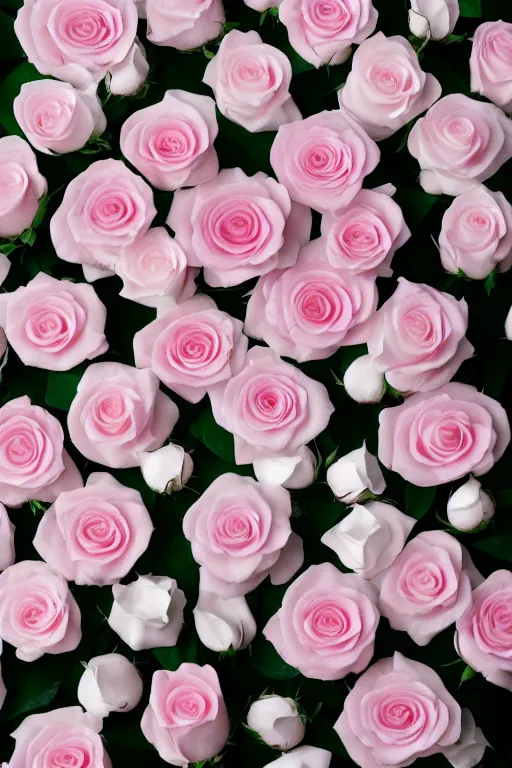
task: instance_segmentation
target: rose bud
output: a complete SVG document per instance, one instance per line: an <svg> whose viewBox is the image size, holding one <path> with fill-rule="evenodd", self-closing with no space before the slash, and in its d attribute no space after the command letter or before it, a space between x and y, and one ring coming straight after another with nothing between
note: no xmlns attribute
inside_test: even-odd
<svg viewBox="0 0 512 768"><path fill-rule="evenodd" d="M328 468L326 477L328 485L339 500L348 505L354 504L366 490L376 495L382 494L386 486L385 481L376 458L368 451L364 442L362 447L354 450L339 459Z"/></svg>
<svg viewBox="0 0 512 768"><path fill-rule="evenodd" d="M439 40L443 39L452 33L459 16L459 4L458 0L411 0L411 8L409 12L409 27L412 34L419 38L426 38L435 40Z"/></svg>
<svg viewBox="0 0 512 768"><path fill-rule="evenodd" d="M79 682L77 694L80 703L86 711L99 717L106 717L111 712L128 712L135 708L141 699L143 691L143 683L141 677L132 663L125 657L116 652L92 658L85 666L85 670Z"/></svg>
<svg viewBox="0 0 512 768"><path fill-rule="evenodd" d="M320 748L309 746L302 746L285 754L268 764L265 768L329 768L332 753L326 750Z"/></svg>
<svg viewBox="0 0 512 768"><path fill-rule="evenodd" d="M148 486L158 493L167 494L182 490L192 475L193 463L189 454L180 446L173 444L169 444L153 452L141 452L140 457L142 474Z"/></svg>
<svg viewBox="0 0 512 768"><path fill-rule="evenodd" d="M232 649L236 651L247 648L254 638L257 630L256 623L244 597L236 597L228 599L223 599L214 593L200 590L197 604L193 612L196 630L200 640L206 647L213 651L222 652Z"/></svg>
<svg viewBox="0 0 512 768"><path fill-rule="evenodd" d="M1 709L5 700L6 694L6 689L5 685L3 681L1 670L1 664L0 666L0 709ZM3 642L1 638L0 639L0 656L1 656L3 648Z"/></svg>
<svg viewBox="0 0 512 768"><path fill-rule="evenodd" d="M15 562L14 533L15 527L10 520L6 509L4 505L0 503L0 571L4 570Z"/></svg>
<svg viewBox="0 0 512 768"><path fill-rule="evenodd" d="M316 469L316 459L313 453L306 445L297 451L296 456L282 457L273 457L257 459L253 462L253 470L258 481L272 485L280 485L289 489L298 489L308 487L313 483Z"/></svg>
<svg viewBox="0 0 512 768"><path fill-rule="evenodd" d="M469 709L463 707L461 725L462 729L460 738L456 743L444 749L443 753L446 758L454 768L471 768L480 764L484 755L486 747L490 745L480 728L476 726L474 718Z"/></svg>
<svg viewBox="0 0 512 768"><path fill-rule="evenodd" d="M505 324L505 334L507 339L512 340L512 305L508 313Z"/></svg>
<svg viewBox="0 0 512 768"><path fill-rule="evenodd" d="M112 66L107 76L106 81L107 86L113 95L125 96L134 94L141 89L145 82L149 73L149 64L147 60L145 50L138 39L136 37L134 43L130 49L125 59L119 63Z"/></svg>
<svg viewBox="0 0 512 768"><path fill-rule="evenodd" d="M359 403L376 403L380 402L385 392L385 381L383 373L377 368L371 355L363 355L352 362L346 371L343 380L343 384L348 395L354 400Z"/></svg>
<svg viewBox="0 0 512 768"><path fill-rule="evenodd" d="M447 511L448 520L453 527L462 531L470 531L477 527L484 522L490 520L494 514L495 509L493 501L487 493L482 490L480 482L470 475L470 479L463 485L456 490L448 500Z"/></svg>
<svg viewBox="0 0 512 768"><path fill-rule="evenodd" d="M276 695L270 695L261 697L251 705L247 718L247 724L250 729L258 734L268 746L284 751L294 747L301 742L305 734L305 727L294 700Z"/></svg>

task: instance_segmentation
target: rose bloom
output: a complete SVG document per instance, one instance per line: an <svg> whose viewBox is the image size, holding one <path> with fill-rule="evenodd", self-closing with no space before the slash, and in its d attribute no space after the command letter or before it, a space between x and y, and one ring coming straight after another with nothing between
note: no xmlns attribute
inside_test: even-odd
<svg viewBox="0 0 512 768"><path fill-rule="evenodd" d="M445 194L456 196L492 176L512 155L512 123L500 109L492 104L474 100L462 94L451 94L444 97L431 107L425 116L417 121L409 134L408 143L409 153L418 160L421 168L420 183L424 190L431 194Z"/></svg>
<svg viewBox="0 0 512 768"><path fill-rule="evenodd" d="M277 354L295 359L300 362L330 357L341 346L363 343L367 340L368 323L376 309L378 297L374 278L361 275L353 275L330 264L326 255L325 238L318 238L302 248L296 264L284 270L277 270L260 278L250 298L246 311L245 331L250 336L264 340Z"/></svg>
<svg viewBox="0 0 512 768"><path fill-rule="evenodd" d="M45 654L60 654L74 650L81 640L80 613L78 606L68 587L66 580L44 562L24 560L8 567L0 576L0 637L15 647L17 658L28 662L36 660Z"/></svg>
<svg viewBox="0 0 512 768"><path fill-rule="evenodd" d="M149 703L142 717L141 728L145 737L157 750L161 759L173 765L184 766L193 763L206 761L216 756L226 744L229 734L229 719L216 671L209 665L201 666L189 663L182 663L176 671L159 670L153 673Z"/></svg>
<svg viewBox="0 0 512 768"><path fill-rule="evenodd" d="M102 719L84 711L78 706L71 706L26 717L12 735L16 743L14 752L9 762L10 768L32 768L36 765L42 768L53 768L60 765L93 768L111 768L111 763L99 733L102 727Z"/></svg>
<svg viewBox="0 0 512 768"><path fill-rule="evenodd" d="M475 279L485 279L495 268L500 272L507 272L512 266L512 207L502 192L494 192L479 184L456 197L444 215L439 240L439 248L442 265L447 271L456 274L461 270L469 277Z"/></svg>
<svg viewBox="0 0 512 768"><path fill-rule="evenodd" d="M304 60L318 67L325 64L332 65L343 63L351 53L351 43L360 43L375 31L378 14L370 0L332 0L327 3L322 0L282 0L279 10L279 19L287 27L290 44Z"/></svg>
<svg viewBox="0 0 512 768"><path fill-rule="evenodd" d="M221 35L225 21L225 17L222 0L187 0L186 5L180 0L165 0L165 4L159 0L145 0L145 13L147 17L147 39L157 45L169 46L182 50L188 50L199 48L209 41Z"/></svg>
<svg viewBox="0 0 512 768"><path fill-rule="evenodd" d="M468 306L464 299L457 301L452 295L440 291L425 284L415 284L400 276L394 293L377 312L372 323L372 332L368 340L368 351L378 369L384 373L389 384L400 392L425 392L435 389L451 380L464 360L472 357L474 349L465 336L468 324Z"/></svg>
<svg viewBox="0 0 512 768"><path fill-rule="evenodd" d="M494 572L480 585L473 591L473 600L467 610L457 622L456 645L459 654L471 668L483 674L489 682L512 691L512 574L507 570L502 569Z"/></svg>
<svg viewBox="0 0 512 768"><path fill-rule="evenodd" d="M22 396L8 402L0 408L0 501L10 507L18 507L30 500L36 500L53 502L61 492L81 487L83 483L77 468L63 447L64 437L63 429L57 419L44 409L31 404L28 396Z"/></svg>
<svg viewBox="0 0 512 768"><path fill-rule="evenodd" d="M47 189L46 179L39 173L36 156L27 142L17 136L5 136L0 139L0 188L2 192L0 199L0 238L16 237L31 226L38 210L40 199L46 195Z"/></svg>
<svg viewBox="0 0 512 768"><path fill-rule="evenodd" d="M348 205L360 190L365 176L375 170L380 158L380 151L375 143L358 123L343 109L332 111L324 111L307 118L280 127L271 149L270 160L279 182L285 186L293 200L313 208L321 213L333 213Z"/></svg>
<svg viewBox="0 0 512 768"><path fill-rule="evenodd" d="M445 687L437 673L429 667L419 662L411 660L396 652L393 657L379 660L359 678L345 700L344 708L334 727L353 762L365 768L382 768L408 766L418 758L437 754L457 742L461 734L461 708Z"/></svg>
<svg viewBox="0 0 512 768"><path fill-rule="evenodd" d="M44 514L39 524L33 543L38 554L55 570L68 580L80 584L110 585L116 583L128 573L148 546L153 527L149 514L138 491L124 486L108 473L94 473L89 476L85 488L60 494L57 500Z"/></svg>
<svg viewBox="0 0 512 768"><path fill-rule="evenodd" d="M167 221L187 255L189 266L204 267L204 276L207 283L215 287L233 286L276 269L281 269L295 263L300 246L308 242L311 231L311 212L302 206L292 203L286 188L261 171L249 178L240 168L222 170L214 180L189 190L179 190L175 193Z"/></svg>
<svg viewBox="0 0 512 768"><path fill-rule="evenodd" d="M47 154L62 154L76 151L84 147L90 138L101 135L107 127L107 122L94 85L88 91L79 91L70 84L51 80L36 80L22 84L19 95L14 99L13 108L17 122L32 145L38 150Z"/></svg>
<svg viewBox="0 0 512 768"><path fill-rule="evenodd" d="M368 666L374 652L375 633L379 622L379 613L376 607L377 592L375 587L357 575L342 573L330 563L311 566L287 589L280 609L269 621L262 632L287 663L296 668L306 677L324 680L338 680L350 673L359 673Z"/></svg>
<svg viewBox="0 0 512 768"><path fill-rule="evenodd" d="M90 460L115 468L140 466L139 452L156 450L161 447L172 431L179 415L178 409L169 397L159 390L159 381L155 374L147 369L140 370L120 363L105 362L93 364L88 367L79 383L68 414L68 427L71 440L78 450Z"/></svg>
<svg viewBox="0 0 512 768"><path fill-rule="evenodd" d="M217 154L213 144L218 132L214 101L209 97L177 89L166 91L162 101L135 112L122 124L120 138L121 151L130 162L155 188L171 191L183 186L193 186L210 180L217 175L219 168Z"/></svg>
<svg viewBox="0 0 512 768"><path fill-rule="evenodd" d="M58 256L63 260L102 270L104 277L112 274L121 248L131 244L147 231L156 213L151 188L138 176L131 171L120 161L110 159L95 162L70 182L65 191L62 202L50 221L50 231L53 244Z"/></svg>
<svg viewBox="0 0 512 768"><path fill-rule="evenodd" d="M441 96L442 89L439 82L433 75L422 71L415 51L407 39L398 35L387 38L381 31L363 42L354 54L351 70L345 84L339 92L340 107L345 107L367 132L370 137L378 141L387 138L427 109Z"/></svg>
<svg viewBox="0 0 512 768"><path fill-rule="evenodd" d="M277 130L280 125L301 119L301 114L289 92L292 75L292 69L289 58L277 48L262 42L260 35L255 31L243 32L233 29L223 38L216 55L207 65L203 81L212 88L219 111L226 117L251 132Z"/></svg>
<svg viewBox="0 0 512 768"><path fill-rule="evenodd" d="M196 290L195 278L200 270L188 267L186 255L176 240L172 238L164 227L155 227L149 229L146 233L120 251L115 263L116 274L123 280L123 287L119 295L146 306L157 307L164 297L171 302L181 302L193 296Z"/></svg>
<svg viewBox="0 0 512 768"><path fill-rule="evenodd" d="M379 444L379 459L387 468L396 472L413 484L424 487L433 486L459 479L470 472L476 475L486 474L504 452L510 440L510 427L506 412L497 401L466 384L452 382L430 393L413 395L399 406L385 409L380 413Z"/></svg>
<svg viewBox="0 0 512 768"><path fill-rule="evenodd" d="M256 346L249 350L243 370L228 381L225 387L212 389L210 396L215 421L234 435L235 457L237 464L253 463L254 459L281 456L293 456L304 445L311 441L326 428L334 408L324 385L307 376L294 366L281 360L271 349Z"/></svg>
<svg viewBox="0 0 512 768"><path fill-rule="evenodd" d="M242 333L243 325L241 321L217 309L214 301L206 295L198 295L169 310L134 335L134 355L137 368L151 368L163 383L189 402L198 403L211 387L225 382L240 371L244 365L248 343L247 337Z"/></svg>
<svg viewBox="0 0 512 768"><path fill-rule="evenodd" d="M58 280L40 271L25 287L20 287L11 293L0 294L0 326L4 328L8 342L25 365L59 371L69 370L87 359L92 359L106 352L109 347L104 334L106 318L106 308L98 298L92 286L64 280Z"/></svg>
<svg viewBox="0 0 512 768"><path fill-rule="evenodd" d="M500 20L481 23L477 28L472 39L472 50L470 60L471 90L479 93L504 109L508 113L512 112L512 23Z"/></svg>

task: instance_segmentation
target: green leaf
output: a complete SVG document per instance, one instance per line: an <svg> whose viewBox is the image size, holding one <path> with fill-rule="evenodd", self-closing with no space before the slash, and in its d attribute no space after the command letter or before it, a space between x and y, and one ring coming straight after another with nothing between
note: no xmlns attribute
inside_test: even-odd
<svg viewBox="0 0 512 768"><path fill-rule="evenodd" d="M0 244L0 253L1 253L7 256L11 254L14 251L21 247L21 243L8 242L6 243Z"/></svg>
<svg viewBox="0 0 512 768"><path fill-rule="evenodd" d="M234 446L233 435L229 432L221 427L216 423L210 406L208 406L190 426L190 431L192 435L206 446L212 452L227 462L234 463Z"/></svg>
<svg viewBox="0 0 512 768"><path fill-rule="evenodd" d="M32 223L32 229L37 229L42 223L44 219L48 205L49 199L49 195L44 195L39 202L38 209L35 217Z"/></svg>
<svg viewBox="0 0 512 768"><path fill-rule="evenodd" d="M479 18L482 16L481 0L459 0L459 4L460 14L462 17Z"/></svg>
<svg viewBox="0 0 512 768"><path fill-rule="evenodd" d="M405 493L405 499L406 513L419 520L430 510L434 502L436 494L436 487L419 487L407 482Z"/></svg>
<svg viewBox="0 0 512 768"><path fill-rule="evenodd" d="M109 151L112 149L111 145L109 141L98 136L97 136L90 139L86 144L80 151L81 154L90 155L97 154L103 152Z"/></svg>
<svg viewBox="0 0 512 768"><path fill-rule="evenodd" d="M286 663L279 655L272 644L268 641L259 636L256 641L251 645L251 657L254 665L260 673L270 678L279 680L290 679L299 675L299 671Z"/></svg>
<svg viewBox="0 0 512 768"><path fill-rule="evenodd" d="M462 674L460 682L459 687L465 682L469 680L478 674L475 670L468 665L467 665L464 670Z"/></svg>
<svg viewBox="0 0 512 768"><path fill-rule="evenodd" d="M45 398L46 405L52 408L68 411L72 401L76 394L78 384L84 371L80 370L79 372L75 371L60 372L50 371L48 375Z"/></svg>
<svg viewBox="0 0 512 768"><path fill-rule="evenodd" d="M452 34L447 37L443 42L447 45L454 43L462 42L466 40L468 37L468 33L463 33L465 34Z"/></svg>
<svg viewBox="0 0 512 768"><path fill-rule="evenodd" d="M171 647L153 649L153 653L163 668L167 670L174 671L184 662L193 663L197 663L197 652L198 648L197 639L192 635L187 642L183 643L181 635L177 646Z"/></svg>
<svg viewBox="0 0 512 768"><path fill-rule="evenodd" d="M19 42L16 34L14 30L14 19L3 11L0 10L0 39L1 43L0 48L0 59L19 59L24 58L24 52Z"/></svg>
<svg viewBox="0 0 512 768"><path fill-rule="evenodd" d="M496 270L493 270L488 276L486 279L484 284L487 295L490 296L493 289L496 283Z"/></svg>
<svg viewBox="0 0 512 768"><path fill-rule="evenodd" d="M325 469L328 469L336 460L337 454L339 450L337 446L326 459L324 465Z"/></svg>
<svg viewBox="0 0 512 768"><path fill-rule="evenodd" d="M66 673L68 665L65 656L51 657L46 655L34 662L28 663L23 662L10 665L4 662L2 666L8 694L5 703L0 713L0 719L9 720L23 713L46 707L51 703L57 694L62 679ZM11 673L13 677L12 682L8 679Z"/></svg>
<svg viewBox="0 0 512 768"><path fill-rule="evenodd" d="M19 93L22 85L25 83L40 79L45 79L44 75L40 74L34 66L28 62L23 62L10 73L0 85L0 122L9 134L13 134L24 137L24 135L14 116L13 107L14 100Z"/></svg>
<svg viewBox="0 0 512 768"><path fill-rule="evenodd" d="M37 235L36 231L31 227L21 232L20 239L22 243L31 247L34 245Z"/></svg>
<svg viewBox="0 0 512 768"><path fill-rule="evenodd" d="M512 543L510 533L507 534L491 536L486 537L481 541L474 543L473 546L483 552L493 557L510 562L512 562Z"/></svg>

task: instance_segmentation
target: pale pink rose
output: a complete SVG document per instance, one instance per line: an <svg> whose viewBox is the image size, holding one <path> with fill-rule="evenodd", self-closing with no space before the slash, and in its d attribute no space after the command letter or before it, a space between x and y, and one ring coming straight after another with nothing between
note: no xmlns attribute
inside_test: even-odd
<svg viewBox="0 0 512 768"><path fill-rule="evenodd" d="M145 14L147 18L147 39L157 45L169 46L182 50L188 50L199 48L209 41L220 36L224 28L225 18L222 0L187 0L185 6L182 0L145 0Z"/></svg>
<svg viewBox="0 0 512 768"><path fill-rule="evenodd" d="M352 201L337 214L325 214L321 219L321 234L327 237L326 248L327 256L332 266L342 268L353 274L362 273L389 277L394 273L390 265L395 252L410 238L411 233L405 222L401 208L391 197L397 189L390 184L371 190L363 189L358 192Z"/></svg>
<svg viewBox="0 0 512 768"><path fill-rule="evenodd" d="M0 637L15 647L17 658L28 662L36 660L45 654L60 654L74 650L81 640L80 613L78 606L68 587L66 579L44 562L24 560L8 567L0 576Z"/></svg>
<svg viewBox="0 0 512 768"><path fill-rule="evenodd" d="M330 357L341 346L364 343L368 335L368 321L372 318L377 306L378 295L374 279L364 275L352 274L329 263L326 253L325 238L317 238L301 249L296 264L284 270L277 270L260 278L248 303L244 328L248 335L265 341L277 354L295 359L300 362Z"/></svg>
<svg viewBox="0 0 512 768"><path fill-rule="evenodd" d="M291 266L296 260L300 246L308 242L311 231L311 212L302 206L292 203L286 188L260 171L250 178L239 168L221 170L216 178L193 189L176 191L167 221L187 255L189 265L205 268L205 281L212 286L233 286L276 269Z"/></svg>
<svg viewBox="0 0 512 768"><path fill-rule="evenodd" d="M445 687L437 673L425 664L409 659L397 652L392 657L379 660L359 678L345 700L343 710L334 727L353 761L364 768L399 768L410 765L419 757L425 757L442 752L447 747L457 742L461 734L461 708Z"/></svg>
<svg viewBox="0 0 512 768"><path fill-rule="evenodd" d="M47 193L47 183L45 178L39 173L35 154L27 142L16 135L0 137L0 188L2 192L0 199L0 237L5 238L17 236L31 226L37 212L40 200Z"/></svg>
<svg viewBox="0 0 512 768"><path fill-rule="evenodd" d="M224 116L252 132L276 130L283 124L301 119L301 114L289 92L292 75L292 69L289 59L277 48L262 42L260 35L255 31L243 32L233 29L223 38L217 54L207 65L203 81L212 88L219 110Z"/></svg>
<svg viewBox="0 0 512 768"><path fill-rule="evenodd" d="M457 301L452 295L437 290L426 284L417 284L400 277L393 295L383 304L374 317L372 325L372 332L367 342L368 350L378 370L384 373L389 384L400 392L424 392L434 390L451 380L464 360L472 357L474 349L466 337L468 322L468 306L464 299Z"/></svg>
<svg viewBox="0 0 512 768"><path fill-rule="evenodd" d="M352 43L360 43L375 31L378 14L370 0L331 0L327 3L323 0L282 0L279 9L279 19L287 27L290 44L304 60L318 67L325 64L332 65L343 63L350 55Z"/></svg>
<svg viewBox="0 0 512 768"><path fill-rule="evenodd" d="M360 45L353 57L352 67L345 84L339 92L340 106L345 107L367 132L370 137L378 141L387 138L427 109L441 96L442 89L438 80L432 74L423 72L420 66L417 54L407 39L398 35L386 37L381 31Z"/></svg>
<svg viewBox="0 0 512 768"><path fill-rule="evenodd" d="M139 40L135 38L134 43L124 60L117 64L111 66L110 70L106 77L105 81L107 88L115 95L119 95L123 96L136 94L144 84L149 73L149 64L146 58L145 50Z"/></svg>
<svg viewBox="0 0 512 768"><path fill-rule="evenodd" d="M171 399L159 390L159 381L154 373L147 369L140 370L120 363L106 362L89 365L77 387L77 394L72 402L68 415L68 427L71 440L77 449L90 460L115 468L140 466L140 452L159 449L171 433L178 419L178 409Z"/></svg>
<svg viewBox="0 0 512 768"><path fill-rule="evenodd" d="M420 183L424 190L431 194L445 194L456 196L493 176L504 163L512 157L512 123L500 109L494 105L472 99L462 94L451 94L442 98L431 107L425 116L417 121L409 134L408 145L409 152L417 159L421 168Z"/></svg>
<svg viewBox="0 0 512 768"><path fill-rule="evenodd" d="M56 501L44 514L39 524L33 543L38 554L56 571L77 584L109 585L119 582L131 569L147 548L153 529L151 519L138 491L124 486L108 473L97 472L90 475L84 488L61 494Z"/></svg>
<svg viewBox="0 0 512 768"><path fill-rule="evenodd" d="M248 345L247 337L242 333L243 325L241 321L217 309L214 300L204 294L191 298L166 312L134 335L134 357L137 368L150 368L165 385L190 402L199 402L211 387L225 382L240 372L244 364Z"/></svg>
<svg viewBox="0 0 512 768"><path fill-rule="evenodd" d="M142 717L141 728L145 737L157 750L162 760L175 766L186 766L190 763L202 762L214 757L222 750L228 739L230 727L227 711L216 671L209 665L202 666L184 662L176 671L158 670L153 674L149 704Z"/></svg>
<svg viewBox="0 0 512 768"><path fill-rule="evenodd" d="M4 570L15 562L14 533L15 527L10 520L6 509L4 505L0 503L0 571Z"/></svg>
<svg viewBox="0 0 512 768"><path fill-rule="evenodd" d="M172 238L164 227L155 227L149 229L146 233L121 250L115 264L116 274L124 281L120 296L150 307L157 307L163 298L177 302L183 301L193 296L196 290L195 278L199 270L188 266L186 255L176 240Z"/></svg>
<svg viewBox="0 0 512 768"><path fill-rule="evenodd" d="M477 28L474 34L470 60L471 90L479 93L504 109L508 113L512 112L512 23L500 20L481 23Z"/></svg>
<svg viewBox="0 0 512 768"><path fill-rule="evenodd" d="M58 256L66 261L94 267L104 271L105 276L112 274L120 249L132 243L147 231L156 213L151 188L137 175L132 172L120 161L110 159L95 162L70 182L65 191L62 202L50 221L50 231L53 244Z"/></svg>
<svg viewBox="0 0 512 768"><path fill-rule="evenodd" d="M286 187L292 200L310 206L321 213L333 213L348 205L361 189L365 176L375 170L380 158L380 152L377 146L364 130L344 109L332 111L324 111L302 120L281 126L271 148L270 160L279 182Z"/></svg>
<svg viewBox="0 0 512 768"><path fill-rule="evenodd" d="M47 411L39 406L31 405L29 397L23 396L8 402L0 408L0 501L10 507L18 507L30 500L53 502L61 492L75 489L83 485L81 477L76 466L63 447L64 433L59 421Z"/></svg>
<svg viewBox="0 0 512 768"><path fill-rule="evenodd" d="M183 186L193 186L210 180L217 175L219 168L217 154L213 144L218 132L214 101L210 97L179 90L170 90L165 93L162 101L133 113L122 125L120 137L121 151L130 162L155 188L171 191Z"/></svg>
<svg viewBox="0 0 512 768"><path fill-rule="evenodd" d="M279 655L290 665L297 668L306 677L324 680L338 680L350 673L359 673L368 666L374 652L375 634L380 618L376 605L377 599L377 589L358 575L342 573L330 563L311 566L286 590L280 610L269 620L262 633L274 646Z"/></svg>
<svg viewBox="0 0 512 768"><path fill-rule="evenodd" d="M92 359L106 352L108 347L104 332L107 313L105 307L96 294L92 286L64 280L58 280L40 271L25 287L19 287L15 292L0 294L0 325L5 331L9 344L25 365L59 371L69 370L87 359Z"/></svg>
<svg viewBox="0 0 512 768"><path fill-rule="evenodd" d="M512 573L507 570L496 570L485 581L474 590L472 604L457 622L456 643L457 650L466 663L478 672L482 673L489 682L512 691Z"/></svg>
<svg viewBox="0 0 512 768"><path fill-rule="evenodd" d="M1 286L7 277L10 270L11 264L9 260L4 254L0 253L0 284Z"/></svg>
<svg viewBox="0 0 512 768"><path fill-rule="evenodd" d="M48 79L29 82L22 85L19 95L14 99L13 108L16 120L30 142L37 150L47 154L62 154L76 151L84 147L91 137L100 135L106 130L107 122L94 85L86 91L78 91L71 84Z"/></svg>
<svg viewBox="0 0 512 768"><path fill-rule="evenodd" d="M454 200L444 215L439 240L439 248L442 265L447 271L456 274L461 270L469 277L475 279L485 279L495 268L500 272L507 272L512 266L512 206L502 193L491 191L481 184L464 192Z"/></svg>
<svg viewBox="0 0 512 768"><path fill-rule="evenodd" d="M102 727L102 719L84 711L78 706L71 706L26 717L12 735L16 742L15 750L9 762L10 768L32 768L36 765L40 768L57 768L58 764L80 768L111 768L111 762L99 733Z"/></svg>
<svg viewBox="0 0 512 768"><path fill-rule="evenodd" d="M244 2L248 7L260 12L263 12L272 8L278 8L283 0L244 0Z"/></svg>
<svg viewBox="0 0 512 768"><path fill-rule="evenodd" d="M396 472L413 484L424 487L433 486L459 479L470 472L479 475L487 473L502 455L510 441L510 427L506 412L498 402L470 385L452 382L433 392L414 394L401 405L381 411L379 434L379 459L387 468Z"/></svg>
<svg viewBox="0 0 512 768"><path fill-rule="evenodd" d="M235 457L237 464L253 463L254 459L276 456L292 456L303 446L319 435L327 426L334 409L324 385L307 376L294 366L281 360L271 349L257 346L249 350L243 369L222 388L215 388L209 393L215 421L234 435Z"/></svg>
<svg viewBox="0 0 512 768"><path fill-rule="evenodd" d="M409 23L409 27L412 34L416 37L437 40L442 40L449 36L453 31L460 14L459 0L410 0Z"/></svg>

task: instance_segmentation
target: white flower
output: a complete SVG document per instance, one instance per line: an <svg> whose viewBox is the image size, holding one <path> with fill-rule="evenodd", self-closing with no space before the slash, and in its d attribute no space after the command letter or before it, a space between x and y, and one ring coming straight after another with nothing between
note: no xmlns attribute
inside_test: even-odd
<svg viewBox="0 0 512 768"><path fill-rule="evenodd" d="M4 570L15 562L14 535L15 527L10 520L6 509L4 505L0 503L0 571Z"/></svg>
<svg viewBox="0 0 512 768"><path fill-rule="evenodd" d="M0 666L0 709L1 709L5 700L6 694L6 689L5 685L3 681L1 670L1 664ZM1 638L0 639L0 656L1 656L3 648L3 642Z"/></svg>
<svg viewBox="0 0 512 768"><path fill-rule="evenodd" d="M343 380L344 387L348 395L354 400L359 403L376 403L380 402L385 392L385 379L383 373L376 366L373 358L368 354L360 357L353 361L346 371Z"/></svg>
<svg viewBox="0 0 512 768"><path fill-rule="evenodd" d="M285 457L273 457L256 459L253 464L254 473L258 481L273 485L280 485L289 489L298 489L307 487L313 483L316 466L316 459L312 451L306 446L302 446L295 456Z"/></svg>
<svg viewBox="0 0 512 768"><path fill-rule="evenodd" d="M506 337L508 340L512 340L512 305L511 307L507 315L507 316L505 324L505 333Z"/></svg>
<svg viewBox="0 0 512 768"><path fill-rule="evenodd" d="M127 55L121 62L112 66L106 80L107 86L114 95L124 96L134 94L139 90L146 80L149 72L149 65L147 61L145 51L139 40L136 37L134 43Z"/></svg>
<svg viewBox="0 0 512 768"><path fill-rule="evenodd" d="M361 448L352 451L339 459L328 468L326 477L328 485L339 500L349 505L355 503L364 492L368 490L377 495L381 494L386 487L384 478L377 460L367 449L364 441Z"/></svg>
<svg viewBox="0 0 512 768"><path fill-rule="evenodd" d="M263 696L252 704L249 710L247 718L247 725L251 730L256 732L267 745L282 751L291 749L301 742L305 734L305 727L294 700L276 695Z"/></svg>
<svg viewBox="0 0 512 768"><path fill-rule="evenodd" d="M472 530L477 527L483 522L491 519L495 510L493 501L486 492L482 490L480 482L471 475L469 480L455 491L448 501L447 508L447 514L450 524L455 528L462 531L467 531Z"/></svg>
<svg viewBox="0 0 512 768"><path fill-rule="evenodd" d="M412 34L419 38L431 38L434 40L441 40L452 33L460 13L459 8L458 0L411 0L411 9L409 12L409 27Z"/></svg>
<svg viewBox="0 0 512 768"><path fill-rule="evenodd" d="M143 691L143 683L141 677L131 662L125 657L116 653L111 653L93 658L89 661L79 682L77 695L80 703L86 711L99 717L106 717L111 712L127 712L133 709L140 701Z"/></svg>
<svg viewBox="0 0 512 768"><path fill-rule="evenodd" d="M244 597L238 597L227 599L222 599L212 592L200 591L198 601L193 613L197 633L203 645L212 650L219 652L226 651L230 648L237 650L247 648L254 638L257 630L256 623Z"/></svg>
<svg viewBox="0 0 512 768"><path fill-rule="evenodd" d="M445 748L442 752L454 768L473 768L479 764L483 757L486 747L490 746L481 729L476 726L472 713L468 709L462 708L462 729L460 739L453 745Z"/></svg>
<svg viewBox="0 0 512 768"><path fill-rule="evenodd" d="M157 492L170 494L183 488L189 480L193 470L193 463L191 458L182 447L171 443L157 450L150 452L141 452L139 456L141 464L141 471L145 481L150 488Z"/></svg>
<svg viewBox="0 0 512 768"><path fill-rule="evenodd" d="M332 754L328 751L323 749L309 746L301 746L285 754L268 764L265 768L302 768L329 768Z"/></svg>

